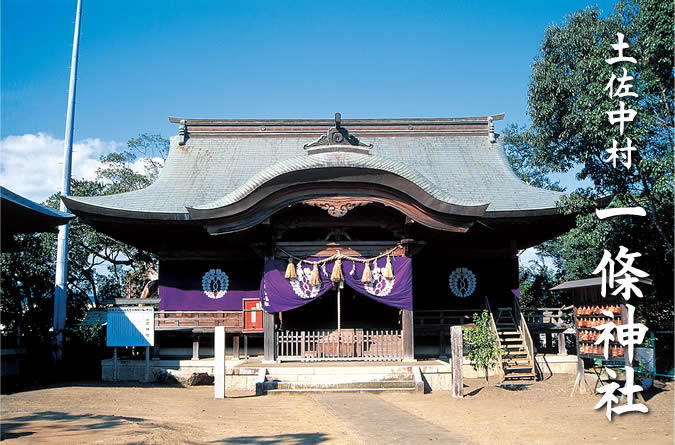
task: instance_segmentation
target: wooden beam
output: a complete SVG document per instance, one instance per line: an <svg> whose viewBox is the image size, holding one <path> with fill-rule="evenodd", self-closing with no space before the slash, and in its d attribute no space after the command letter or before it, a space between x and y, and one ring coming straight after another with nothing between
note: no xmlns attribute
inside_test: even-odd
<svg viewBox="0 0 675 445"><path fill-rule="evenodd" d="M118 348L114 346L113 351L113 371L112 369L113 375L113 382L119 381L118 380Z"/></svg>
<svg viewBox="0 0 675 445"><path fill-rule="evenodd" d="M240 359L240 335L234 335L233 338L233 354L232 352L233 359L238 360Z"/></svg>
<svg viewBox="0 0 675 445"><path fill-rule="evenodd" d="M268 313L267 311L263 311L263 319L264 341L264 358L263 363L268 363L275 362L275 349L276 349L274 320L275 318L273 313Z"/></svg>
<svg viewBox="0 0 675 445"><path fill-rule="evenodd" d="M463 349L462 326L457 325L450 328L452 359L452 394L453 398L463 398Z"/></svg>
<svg viewBox="0 0 675 445"><path fill-rule="evenodd" d="M147 383L149 382L150 374L150 347L146 345L145 350L145 371L144 382Z"/></svg>
<svg viewBox="0 0 675 445"><path fill-rule="evenodd" d="M402 326L403 348L403 361L414 361L414 343L413 320L413 312L409 310L402 310Z"/></svg>
<svg viewBox="0 0 675 445"><path fill-rule="evenodd" d="M153 349L152 359L155 360L159 360L160 358L160 337L159 333L156 329L154 335L155 336L154 340Z"/></svg>
<svg viewBox="0 0 675 445"><path fill-rule="evenodd" d="M275 246L292 255L299 257L315 256L322 257L329 257L335 255L338 250L344 255L355 256L372 257L398 245L401 241L374 241L370 242L352 241L322 241L318 242L277 242ZM395 250L392 254L401 256L405 255L405 247L401 246Z"/></svg>

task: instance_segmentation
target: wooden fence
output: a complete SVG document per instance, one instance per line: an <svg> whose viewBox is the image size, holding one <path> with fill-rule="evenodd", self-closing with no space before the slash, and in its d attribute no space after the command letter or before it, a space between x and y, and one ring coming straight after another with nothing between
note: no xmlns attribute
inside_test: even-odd
<svg viewBox="0 0 675 445"><path fill-rule="evenodd" d="M522 309L522 313L525 319L528 324L546 324L564 326L569 327L573 325L572 316L571 311L566 308L538 308L534 309Z"/></svg>
<svg viewBox="0 0 675 445"><path fill-rule="evenodd" d="M348 360L383 361L403 361L403 343L401 330L382 330L342 329L339 331L335 330L317 331L277 331L276 338L277 359L281 361L325 361Z"/></svg>
<svg viewBox="0 0 675 445"><path fill-rule="evenodd" d="M177 330L190 328L195 329L202 329L212 331L215 326L224 326L229 330L241 332L243 325L243 315L241 311L157 311L155 314L155 330Z"/></svg>

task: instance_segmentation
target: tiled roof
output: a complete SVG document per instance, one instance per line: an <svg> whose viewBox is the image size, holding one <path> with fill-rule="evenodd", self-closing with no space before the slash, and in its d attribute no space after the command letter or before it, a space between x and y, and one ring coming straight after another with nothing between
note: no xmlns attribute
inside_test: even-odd
<svg viewBox="0 0 675 445"><path fill-rule="evenodd" d="M68 223L76 215L59 211L35 202L13 192L5 188L0 186L0 202L1 200L0 213L2 214L1 223L3 233L21 233L44 232L54 232L58 230L58 226Z"/></svg>
<svg viewBox="0 0 675 445"><path fill-rule="evenodd" d="M503 151L503 139L497 134L491 143L485 119L485 131L458 131L435 134L431 131L416 134L370 130L357 135L365 144L373 144L369 154L339 152L308 155L303 146L314 141L322 132L290 134L258 134L251 136L239 132L230 134L211 134L207 131L197 137L189 137L184 145L180 145L178 136L172 138L169 156L158 180L146 189L115 195L99 197L76 197L71 200L103 208L148 213L176 214L177 219L189 218L186 206L196 208L210 208L229 205L241 199L267 181L285 172L306 170L310 175L312 170L330 166L359 167L389 171L411 181L438 200L453 204L468 205L489 204L486 216L509 212L554 209L562 194L529 186L518 179L509 166Z"/></svg>

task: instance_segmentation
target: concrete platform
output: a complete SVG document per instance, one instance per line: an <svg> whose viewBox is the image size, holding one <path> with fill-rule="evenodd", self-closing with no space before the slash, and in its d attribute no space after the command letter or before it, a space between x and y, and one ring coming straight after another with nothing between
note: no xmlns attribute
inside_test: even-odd
<svg viewBox="0 0 675 445"><path fill-rule="evenodd" d="M442 390L452 390L452 370L448 362L441 360L423 360L412 362L301 362L264 363L260 357L247 360L234 360L229 356L226 361L225 384L228 389L246 391L256 391L256 384L265 381L260 376L277 376L277 381L316 382L320 385L324 381L339 384L344 383L401 380L401 375L411 369L417 369L425 391ZM186 360L156 359L150 361L150 382L173 380L184 384L194 373L206 373L213 376L215 359ZM577 356L542 355L537 357L537 361L545 376L552 374L572 374L576 372ZM118 360L119 381L145 381L145 360ZM113 381L113 367L112 358L101 362L102 369L101 376L103 381ZM465 358L463 368L464 378L482 378L483 374L474 370L469 361ZM493 370L490 375L495 375Z"/></svg>

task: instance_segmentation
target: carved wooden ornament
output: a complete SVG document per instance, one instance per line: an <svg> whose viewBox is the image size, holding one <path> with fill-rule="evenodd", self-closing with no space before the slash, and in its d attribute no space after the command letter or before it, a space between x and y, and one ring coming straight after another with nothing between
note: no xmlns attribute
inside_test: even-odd
<svg viewBox="0 0 675 445"><path fill-rule="evenodd" d="M338 218L342 217L348 213L351 210L357 207L373 203L372 200L353 198L341 198L337 197L335 198L327 198L311 199L303 201L304 204L320 208L327 211L330 216Z"/></svg>

